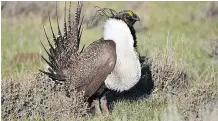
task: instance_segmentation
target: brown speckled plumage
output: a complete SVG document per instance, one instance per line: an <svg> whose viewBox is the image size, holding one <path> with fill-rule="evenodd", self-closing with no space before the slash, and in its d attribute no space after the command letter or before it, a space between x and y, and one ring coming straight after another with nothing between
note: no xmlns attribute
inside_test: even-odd
<svg viewBox="0 0 218 121"><path fill-rule="evenodd" d="M116 47L114 41L111 40L105 41L101 39L92 43L82 52L78 52L81 35L81 28L82 20L80 20L80 16L82 8L82 3L78 1L78 5L77 7L73 24L71 22L71 17L70 12L71 6L69 9L68 24L68 28L66 21L66 6L65 4L64 23L64 33L62 37L59 27L59 23L57 18L58 32L57 38L54 34L52 26L51 25L51 30L53 35L53 39L55 44L55 48L51 45L48 36L45 30L45 34L49 43L50 47L49 52L43 46L49 57L49 60L47 60L43 57L42 57L47 63L49 65L48 72L41 70L40 71L48 75L54 82L58 83L63 80L67 90L75 88L79 91L84 90L86 97L91 97L102 85L107 76L113 69L116 63ZM50 23L50 17L49 21Z"/></svg>
<svg viewBox="0 0 218 121"><path fill-rule="evenodd" d="M115 43L111 40L106 41L102 40L100 40L93 43L85 49L83 53L80 54L76 60L72 61L72 62L64 74L68 75L67 80L72 80L68 82L72 83L69 85L75 85L76 89L80 91L84 89L85 89L85 96L89 97L93 95L104 82L107 76L113 69L115 65L116 61L116 48Z"/></svg>

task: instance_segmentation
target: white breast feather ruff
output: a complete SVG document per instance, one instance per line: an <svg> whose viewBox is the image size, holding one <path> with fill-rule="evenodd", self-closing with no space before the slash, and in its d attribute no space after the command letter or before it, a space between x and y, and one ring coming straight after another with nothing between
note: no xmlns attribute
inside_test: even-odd
<svg viewBox="0 0 218 121"><path fill-rule="evenodd" d="M133 46L134 42L133 37L127 24L121 20L119 20L111 18L107 20L104 26L104 32L103 34L104 40L112 40L116 43L116 47L117 61L114 69L105 81L105 85L110 89L122 92L122 91L127 90L128 90L134 86L139 80L141 76L141 67L138 56L137 55Z"/></svg>

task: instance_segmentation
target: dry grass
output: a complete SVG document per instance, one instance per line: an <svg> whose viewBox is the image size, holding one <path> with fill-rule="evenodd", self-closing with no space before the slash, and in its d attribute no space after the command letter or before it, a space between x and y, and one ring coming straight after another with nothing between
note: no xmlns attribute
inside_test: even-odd
<svg viewBox="0 0 218 121"><path fill-rule="evenodd" d="M1 99L2 107L2 119L5 120L13 120L11 119L22 120L27 119L34 120L38 119L43 120L66 120L73 119L78 120L87 115L88 107L87 103L84 102L83 93L81 92L79 93L75 91L70 92L70 97L67 97L65 89L63 85L55 85L51 82L42 74L34 74L34 76L30 75L26 75L25 78L20 79L16 79L12 78L4 79L2 83L2 101Z"/></svg>
<svg viewBox="0 0 218 121"><path fill-rule="evenodd" d="M195 79L187 76L184 71L184 67L183 62L179 63L175 61L173 51L166 50L168 52L162 51L158 51L154 56L152 60L152 65L151 67L154 84L154 90L152 94L152 98L154 97L158 100L167 100L166 102L168 105L166 109L162 113L160 119L166 121L185 121L183 120L190 121L212 121L218 114L218 73L211 73L211 76L207 73L197 76L200 77Z"/></svg>
<svg viewBox="0 0 218 121"><path fill-rule="evenodd" d="M188 90L184 90L178 95L172 95L168 96L167 101L168 104L166 108L162 113L162 119L165 121L213 121L217 120L218 112L218 95L217 88L216 84L212 83L208 82L210 83L199 84L195 83L196 84L192 84L192 88L186 89Z"/></svg>
<svg viewBox="0 0 218 121"><path fill-rule="evenodd" d="M179 109L182 116L186 119L191 118L189 117L194 118L200 121L203 120L204 116L202 113L211 113L212 111L217 109L218 97L218 92L217 81L218 77L216 76L217 77L213 77L210 79L203 79L202 77L202 81L194 81L190 82L189 87L189 88L184 90L181 92L180 93L176 99L176 100L178 104L178 109ZM217 111L216 113L218 113Z"/></svg>
<svg viewBox="0 0 218 121"><path fill-rule="evenodd" d="M210 103L202 105L204 106L199 106L197 111L198 113L198 117L195 116L197 115L192 115L188 114L189 116L184 117L184 115L181 115L181 113L179 109L179 105L177 103L179 102L175 102L178 100L174 100L170 99L168 101L167 107L161 112L160 117L160 121L216 121L218 117L218 103L214 103L212 104ZM210 107L214 106L213 107L213 108ZM207 106L209 107L206 107Z"/></svg>
<svg viewBox="0 0 218 121"><path fill-rule="evenodd" d="M216 39L211 39L208 41L207 42L205 48L206 51L210 57L218 60L218 38L214 38Z"/></svg>
<svg viewBox="0 0 218 121"><path fill-rule="evenodd" d="M173 50L171 50L168 48L167 47L166 51L162 51L158 50L154 55L151 60L151 65L152 79L154 82L154 89L153 93L157 91L165 92L168 93L172 93L174 94L179 92L179 89L183 89L187 82L187 75L184 70L184 66L182 61L180 62L176 62L174 56Z"/></svg>
<svg viewBox="0 0 218 121"><path fill-rule="evenodd" d="M127 6L133 4L128 2L86 2L84 12L86 13L85 24L94 10L95 5L102 7L110 7L118 11L129 7L141 17L142 22L147 28L137 33L139 49L141 55L145 55L146 50L148 52L149 62L145 64L144 82L137 84L136 89L124 93L137 97L136 93L143 93L135 100L127 100L123 98L114 103L114 108L111 115L99 117L91 117L87 116L87 104L83 102L84 100L81 93L72 92L71 98L66 97L62 86L57 86L51 85L43 75L36 75L29 72L36 72L38 68L42 68L43 63L39 60L36 62L32 62L32 57L28 55L17 56L17 65L14 61L17 53L41 53L42 49L39 40L40 39L46 44L41 25L42 14L47 15L47 10L50 10L51 14L55 12L55 7L48 6L44 3L36 2L30 2L18 7L14 2L8 9L14 10L13 17L3 16L11 10L2 11L3 18L2 23L2 73L3 77L2 86L2 119L5 120L41 119L50 120L110 120L119 120L172 121L182 121L186 120L191 121L206 121L218 119L217 96L218 69L216 64L212 63L212 59L208 55L212 55L215 59L217 50L215 44L208 42L208 53L204 53L205 41L217 36L218 25L216 19L210 19L217 16L216 7L213 3L205 2L147 2L142 2L132 6ZM97 26L91 29L84 28L81 44L88 44L102 36L102 27ZM198 12L203 13L203 19L196 16L190 20L186 20L186 16ZM153 93L150 95L144 95L153 83L147 84L148 80L154 83ZM30 7L37 3L40 10L39 13ZM63 2L60 2L58 11L60 16L63 9ZM175 46L173 50L169 50L168 40L173 42L171 43ZM52 18L52 23L56 32L56 20ZM46 17L45 25L46 31L50 31L48 25ZM31 64L21 59L30 57ZM200 11L205 4L208 9L204 9L204 13ZM154 51L158 48L168 48L164 50ZM14 13L18 14L15 18ZM15 75L19 74L19 78ZM182 58L183 61L178 61Z"/></svg>

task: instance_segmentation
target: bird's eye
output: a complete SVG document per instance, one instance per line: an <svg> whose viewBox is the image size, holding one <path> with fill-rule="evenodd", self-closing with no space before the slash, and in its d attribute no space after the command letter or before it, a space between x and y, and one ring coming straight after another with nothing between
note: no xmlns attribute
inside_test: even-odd
<svg viewBox="0 0 218 121"><path fill-rule="evenodd" d="M136 18L137 18L137 16L135 14L131 17Z"/></svg>

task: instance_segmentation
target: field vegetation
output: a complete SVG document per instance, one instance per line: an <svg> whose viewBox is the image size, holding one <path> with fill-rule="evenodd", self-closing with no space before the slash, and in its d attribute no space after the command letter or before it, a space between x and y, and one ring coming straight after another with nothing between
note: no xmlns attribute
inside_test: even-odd
<svg viewBox="0 0 218 121"><path fill-rule="evenodd" d="M2 66L1 71L2 75L1 88L2 120L22 120L27 119L44 120L86 120L90 121L101 120L133 121L137 120L142 121L209 121L214 121L218 119L218 18L218 2L84 2L83 13L85 13L84 24L84 28L81 45L88 44L102 37L102 21L97 21L91 27L86 24L95 11L95 6L112 8L118 11L125 9L132 9L142 20L135 25L140 55L146 57L143 66L145 69L144 76L145 82L141 82L130 91L119 94L112 95L115 99L111 99L110 105L111 115L95 116L91 115L87 103L83 103L82 93L74 92L71 93L73 98L69 98L65 96L61 85L55 86L42 74L37 69L45 67L45 62L39 57L46 54L41 45L40 40L48 47L42 26L43 24L50 38L51 36L48 20L47 11L50 11L53 27L56 27L55 2L1 2L2 17L1 30L1 43L2 51L1 62ZM58 12L62 29L64 2L58 2ZM73 11L77 2L73 2Z"/></svg>

